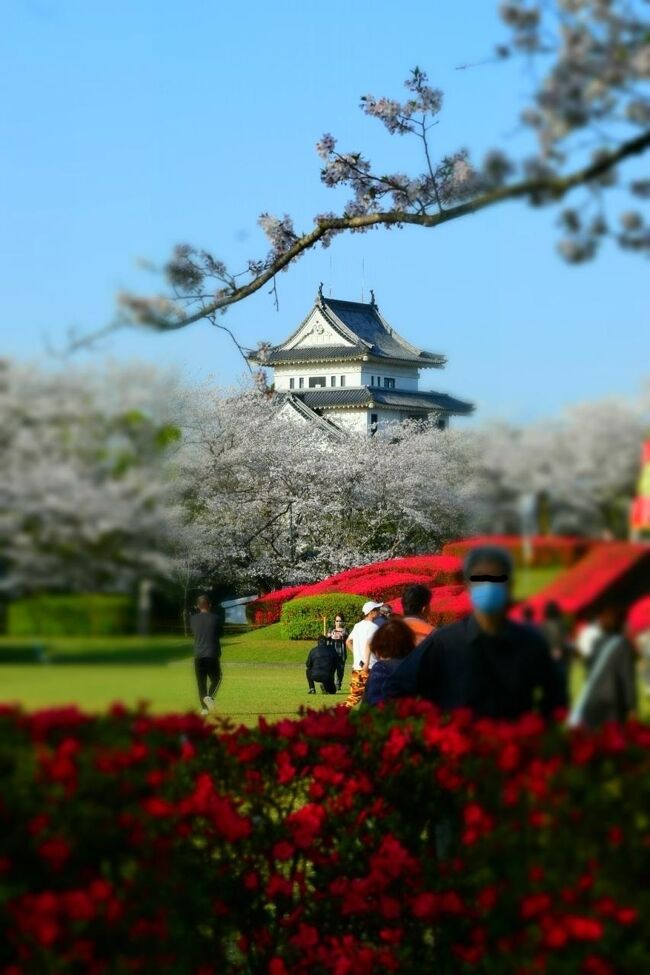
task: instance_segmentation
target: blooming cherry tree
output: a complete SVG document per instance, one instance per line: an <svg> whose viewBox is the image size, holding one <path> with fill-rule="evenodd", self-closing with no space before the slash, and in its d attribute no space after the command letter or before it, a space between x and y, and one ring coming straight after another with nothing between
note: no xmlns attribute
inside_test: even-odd
<svg viewBox="0 0 650 975"><path fill-rule="evenodd" d="M171 378L142 367L109 367L103 372L52 372L4 361L0 373L0 445L3 475L0 490L0 548L2 560L0 583L5 593L18 594L40 591L121 591L131 589L136 579L166 577L172 565L170 549L176 519L175 488L170 477L170 461L181 432L176 424L177 407Z"/></svg>
<svg viewBox="0 0 650 975"><path fill-rule="evenodd" d="M650 414L642 400L636 403L612 398L569 408L560 419L541 421L519 429L506 424L489 425L474 434L477 461L475 468L477 495L476 517L479 527L493 531L519 531L518 501L523 494L545 492L551 500L555 531L594 533L607 530L619 536L627 534L628 509L638 478L639 451L650 422Z"/></svg>
<svg viewBox="0 0 650 975"><path fill-rule="evenodd" d="M371 439L350 435L342 440L282 412L283 398L255 390L237 394L206 390L197 396L194 414L187 429L182 472L191 519L201 537L200 547L217 573L263 589L312 581L354 565L423 549L430 550L462 529L465 504L465 449L459 436L427 427L417 430L414 424Z"/></svg>

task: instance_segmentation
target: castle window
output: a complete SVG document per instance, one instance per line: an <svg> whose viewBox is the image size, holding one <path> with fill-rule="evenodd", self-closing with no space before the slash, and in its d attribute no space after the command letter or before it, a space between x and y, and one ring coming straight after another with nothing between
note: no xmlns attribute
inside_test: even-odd
<svg viewBox="0 0 650 975"><path fill-rule="evenodd" d="M319 376L315 377L309 377L309 388L324 388L326 385L326 376Z"/></svg>
<svg viewBox="0 0 650 975"><path fill-rule="evenodd" d="M330 379L330 385L331 387L335 387L336 385L336 376L331 376Z"/></svg>
<svg viewBox="0 0 650 975"><path fill-rule="evenodd" d="M384 388L389 389L394 389L395 387L395 379L393 378L384 378Z"/></svg>
<svg viewBox="0 0 650 975"><path fill-rule="evenodd" d="M342 375L340 377L340 386L343 387L345 386L345 377L346 376Z"/></svg>
<svg viewBox="0 0 650 975"><path fill-rule="evenodd" d="M374 413L371 413L370 418L370 435L373 436L376 434L378 426L378 414Z"/></svg>
<svg viewBox="0 0 650 975"><path fill-rule="evenodd" d="M302 389L304 388L304 378L300 377L298 383L299 381L299 388Z"/></svg>
<svg viewBox="0 0 650 975"><path fill-rule="evenodd" d="M295 387L295 380L294 378L290 378L289 381L289 387L292 391Z"/></svg>

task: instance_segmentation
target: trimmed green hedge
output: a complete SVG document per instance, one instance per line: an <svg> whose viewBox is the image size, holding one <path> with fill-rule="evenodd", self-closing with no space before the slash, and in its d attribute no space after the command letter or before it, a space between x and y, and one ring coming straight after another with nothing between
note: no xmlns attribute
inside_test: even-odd
<svg viewBox="0 0 650 975"><path fill-rule="evenodd" d="M74 594L70 595L46 595L30 597L11 603L8 610L7 632L11 636L115 636L132 633L134 626L134 602L130 596L107 594Z"/></svg>
<svg viewBox="0 0 650 975"><path fill-rule="evenodd" d="M361 608L369 597L343 593L329 593L292 599L283 605L280 619L282 636L288 639L315 639L323 633L323 617L327 618L327 629L333 627L336 614L341 613L349 630L361 617Z"/></svg>

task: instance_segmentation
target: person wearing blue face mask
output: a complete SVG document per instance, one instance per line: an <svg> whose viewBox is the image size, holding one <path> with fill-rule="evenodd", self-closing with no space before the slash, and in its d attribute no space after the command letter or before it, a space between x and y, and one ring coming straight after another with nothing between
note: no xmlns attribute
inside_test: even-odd
<svg viewBox="0 0 650 975"><path fill-rule="evenodd" d="M473 610L470 615L457 622L434 631L397 668L385 685L386 697L418 696L426 698L444 710L470 708L477 716L497 719L514 720L535 709L547 718L566 707L566 695L553 665L549 647L539 628L509 620L507 614L511 602L513 563L508 551L495 546L481 546L470 551L464 562L464 576Z"/></svg>

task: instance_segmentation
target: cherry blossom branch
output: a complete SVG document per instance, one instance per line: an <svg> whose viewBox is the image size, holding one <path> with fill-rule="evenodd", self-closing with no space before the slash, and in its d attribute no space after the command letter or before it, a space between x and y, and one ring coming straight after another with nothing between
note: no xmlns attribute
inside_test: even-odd
<svg viewBox="0 0 650 975"><path fill-rule="evenodd" d="M526 198L537 204L558 201L575 188L593 183L613 172L618 165L627 159L645 152L650 148L650 129L637 137L624 143L614 151L600 153L595 161L564 176L552 175L526 179L510 185L492 189L467 201L436 213L411 212L403 210L393 210L355 215L330 216L322 218L313 230L296 238L289 248L280 253L261 271L245 284L225 289L212 300L190 314L170 318L163 315L157 316L151 307L147 308L147 320L141 323L160 331L170 331L185 328L251 296L297 259L332 233L384 227L410 225L432 228L511 200ZM132 304L126 295L122 302L136 314L143 299L133 299Z"/></svg>

